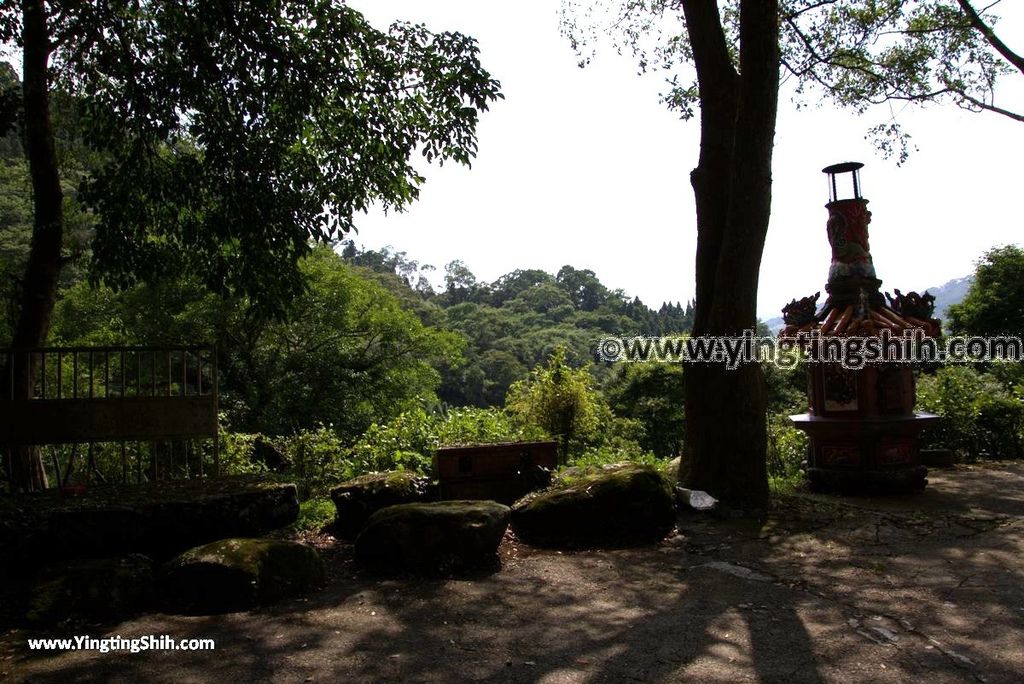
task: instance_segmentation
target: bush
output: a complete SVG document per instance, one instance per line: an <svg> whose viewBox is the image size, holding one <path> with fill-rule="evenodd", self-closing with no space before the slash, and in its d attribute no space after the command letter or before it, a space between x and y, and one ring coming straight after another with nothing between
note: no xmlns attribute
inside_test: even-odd
<svg viewBox="0 0 1024 684"><path fill-rule="evenodd" d="M596 467L613 464L628 463L657 466L664 462L651 452L645 451L634 444L623 446L605 446L590 448L570 460L570 466L580 468Z"/></svg>
<svg viewBox="0 0 1024 684"><path fill-rule="evenodd" d="M941 368L932 375L921 375L917 388L918 408L943 416L938 425L928 430L924 435L923 446L927 448L947 448L956 452L961 459L971 460L978 456L1016 458L1024 455L1024 400L1008 392L996 378L967 366L950 366Z"/></svg>
<svg viewBox="0 0 1024 684"><path fill-rule="evenodd" d="M225 475L236 475L262 473L267 471L266 465L255 458L256 444L263 436L257 433L235 433L221 430L219 450L220 474Z"/></svg>
<svg viewBox="0 0 1024 684"><path fill-rule="evenodd" d="M439 423L437 436L439 446L451 446L484 443L497 443L517 441L529 441L547 438L547 434L540 427L533 425L515 425L506 412L495 408L484 409L468 407L449 410L443 414Z"/></svg>
<svg viewBox="0 0 1024 684"><path fill-rule="evenodd" d="M289 465L285 473L296 480L301 500L323 494L332 485L351 478L357 474L355 465L348 450L334 430L322 425L314 429L300 431L288 437L274 440L274 445L286 456Z"/></svg>
<svg viewBox="0 0 1024 684"><path fill-rule="evenodd" d="M335 505L329 497L317 496L301 502L299 514L297 520L291 525L289 529L302 532L317 532L335 521Z"/></svg>
<svg viewBox="0 0 1024 684"><path fill-rule="evenodd" d="M350 454L335 432L329 428L322 425L314 429L302 430L290 436L270 438L258 433L236 433L225 431L221 433L220 442L221 474L228 475L263 473L268 471L267 464L257 456L257 443L265 442L284 454L286 465L282 474L295 480L301 500L323 493L332 484L354 477L357 472Z"/></svg>
<svg viewBox="0 0 1024 684"><path fill-rule="evenodd" d="M437 444L437 419L419 408L401 413L385 424L373 423L352 448L353 459L361 473L406 469L428 473L430 466L430 457Z"/></svg>
<svg viewBox="0 0 1024 684"><path fill-rule="evenodd" d="M993 457L1010 458L1021 458L1024 454L1024 402L1014 397L981 397L979 403L976 424L979 437L979 447L982 453Z"/></svg>
<svg viewBox="0 0 1024 684"><path fill-rule="evenodd" d="M558 347L545 365L534 368L529 377L512 384L506 396L506 408L517 420L520 425L538 425L559 440L559 462L566 463L571 454L579 454L592 440L601 427L601 418L609 414L606 404L598 391L592 387L593 379L587 367L575 369L567 362L565 348Z"/></svg>
<svg viewBox="0 0 1024 684"><path fill-rule="evenodd" d="M429 414L421 408L405 412L386 424L373 424L351 450L354 466L360 473L396 470L414 470L425 474L431 472L433 454L439 447L478 443L495 443L542 439L547 436L539 427L527 425L514 425L505 412L494 408L485 409L469 407L449 410L438 414Z"/></svg>
<svg viewBox="0 0 1024 684"><path fill-rule="evenodd" d="M636 439L644 450L654 452L657 456L670 459L682 453L684 433L684 375L682 365L673 363L627 363L618 365L614 376L606 388L606 396L615 413L620 416L638 421L642 433Z"/></svg>
<svg viewBox="0 0 1024 684"><path fill-rule="evenodd" d="M796 485L802 477L801 465L806 457L808 442L807 435L793 426L785 415L769 416L767 427L767 442L768 446L767 463L769 479L776 488L788 488Z"/></svg>

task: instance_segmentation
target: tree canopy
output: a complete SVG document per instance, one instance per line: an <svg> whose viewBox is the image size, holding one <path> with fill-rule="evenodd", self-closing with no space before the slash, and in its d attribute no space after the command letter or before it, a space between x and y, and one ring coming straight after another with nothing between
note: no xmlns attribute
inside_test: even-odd
<svg viewBox="0 0 1024 684"><path fill-rule="evenodd" d="M950 330L959 335L984 335L993 336L1006 334L1024 336L1024 310L1020 307L1024 297L1024 249L1015 245L992 248L980 259L976 267L974 279L966 296L959 304L951 305L948 310Z"/></svg>
<svg viewBox="0 0 1024 684"><path fill-rule="evenodd" d="M981 8L966 0L781 0L777 9L779 65L797 108L829 101L863 114L873 105L894 101L948 103L973 112L990 111L1023 122L1024 114L999 104L997 86L1001 79L1016 72L1024 76L1024 58L998 35L998 1ZM700 102L700 83L694 63L696 57L683 8L707 3L671 0L566 0L563 4L563 25L584 66L604 39L636 57L641 72L664 72L667 82L663 102L685 119L693 117ZM718 3L723 46L733 69L740 68L742 1L728 0ZM872 126L869 132L881 152L905 158L909 151L909 135L894 116Z"/></svg>
<svg viewBox="0 0 1024 684"><path fill-rule="evenodd" d="M199 2L47 3L46 23L50 52L50 91L71 94L77 106L76 133L102 157L83 183L84 198L97 217L93 256L97 276L116 287L186 271L200 274L212 289L247 294L271 304L302 289L295 265L312 240L330 240L353 228L353 216L373 202L397 210L415 199L423 179L412 163L413 154L468 164L476 150L475 129L479 113L499 96L498 84L480 65L474 40L459 33L432 33L421 25L398 23L385 32L371 27L359 13L339 2ZM3 40L26 47L25 23L13 6L3 10Z"/></svg>
<svg viewBox="0 0 1024 684"><path fill-rule="evenodd" d="M304 287L298 264L313 242L331 242L353 227L353 216L373 203L398 211L416 198L423 179L410 159L419 151L428 160L468 163L475 153L477 116L500 96L498 82L480 65L475 40L456 32L433 33L423 26L400 22L381 32L339 0L233 0L73 2L26 0L0 6L0 43L20 49L22 61L21 101L6 86L0 99L0 137L17 125L22 138L32 187L33 229L19 294L12 344L23 349L46 343L65 255L64 175L60 160L65 142L55 125L55 101L67 102L72 115L64 122L70 138L90 152L88 163L77 187L96 224L91 246L92 279L119 288L181 274L194 274L213 292L245 296L265 313L281 314ZM10 465L19 488L34 489L45 483L37 452L18 448ZM30 396L34 369L31 364L8 374L16 397Z"/></svg>
<svg viewBox="0 0 1024 684"><path fill-rule="evenodd" d="M259 315L253 303L244 297L224 298L204 292L194 278L183 278L154 285L140 285L118 293L106 287L91 288L83 280L65 290L55 312L53 339L62 344L175 344L185 340L208 340L217 344L226 425L235 430L278 435L329 424L337 434L349 440L376 421L382 422L409 408L437 403L435 391L440 383L439 367L459 362L463 341L457 334L427 326L393 294L374 280L366 269L348 264L328 247L320 247L299 263L306 287L281 319L268 320Z"/></svg>

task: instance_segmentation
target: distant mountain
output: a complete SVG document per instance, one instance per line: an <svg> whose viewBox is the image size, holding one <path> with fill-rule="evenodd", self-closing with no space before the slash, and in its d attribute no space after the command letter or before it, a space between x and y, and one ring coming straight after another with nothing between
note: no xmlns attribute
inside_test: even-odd
<svg viewBox="0 0 1024 684"><path fill-rule="evenodd" d="M940 286L926 288L926 291L935 296L935 316L945 324L947 320L947 310L950 305L960 303L966 295L974 279L973 274L951 280ZM765 323L771 332L776 335L784 326L784 319L780 316L768 319ZM922 294L925 290L919 290Z"/></svg>
<svg viewBox="0 0 1024 684"><path fill-rule="evenodd" d="M974 274L951 280L939 287L928 288L928 292L935 297L935 316L946 323L947 319L947 310L950 305L960 303L966 295L974 279Z"/></svg>
<svg viewBox="0 0 1024 684"><path fill-rule="evenodd" d="M776 335L785 325L783 318L781 316L777 316L767 320L768 321L763 321L773 335Z"/></svg>

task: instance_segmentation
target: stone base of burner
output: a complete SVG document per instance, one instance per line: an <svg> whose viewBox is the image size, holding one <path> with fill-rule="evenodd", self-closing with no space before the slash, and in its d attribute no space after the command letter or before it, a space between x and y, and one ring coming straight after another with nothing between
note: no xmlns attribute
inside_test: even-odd
<svg viewBox="0 0 1024 684"><path fill-rule="evenodd" d="M924 427L939 419L936 415L924 413L912 413L908 415L828 417L805 414L789 416L795 427L809 434L809 447L804 470L811 485L819 489L892 491L921 489L927 485L927 469L921 461L919 434Z"/></svg>
<svg viewBox="0 0 1024 684"><path fill-rule="evenodd" d="M926 488L928 468L918 465L905 468L878 470L843 470L809 467L805 471L811 489L822 491L882 491L891 492L920 490Z"/></svg>

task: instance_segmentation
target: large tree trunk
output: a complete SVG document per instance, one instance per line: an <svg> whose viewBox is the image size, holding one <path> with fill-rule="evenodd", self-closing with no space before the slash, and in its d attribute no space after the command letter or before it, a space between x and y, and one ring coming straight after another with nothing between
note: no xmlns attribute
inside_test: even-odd
<svg viewBox="0 0 1024 684"><path fill-rule="evenodd" d="M22 300L12 345L16 350L42 346L46 341L56 297L60 270L63 232L63 200L50 114L48 65L51 48L44 0L23 0L23 95L26 149L33 190L34 220L30 251L22 286ZM26 490L45 488L46 479L37 448L17 447L11 450L11 480L16 489ZM16 399L31 398L35 371L30 358L23 363L15 363L12 396Z"/></svg>
<svg viewBox="0 0 1024 684"><path fill-rule="evenodd" d="M770 214L771 192L771 163L777 107L779 58L778 0L744 0L741 4L739 74L730 59L716 0L684 0L683 6L699 82L701 113L701 159L691 175L696 200L698 231L694 335L737 336L755 328L759 268ZM731 371L723 364L691 364L686 368L686 457L682 460L681 477L692 488L706 490L727 504L758 507L767 502L766 443L766 393L761 367L751 363Z"/></svg>

